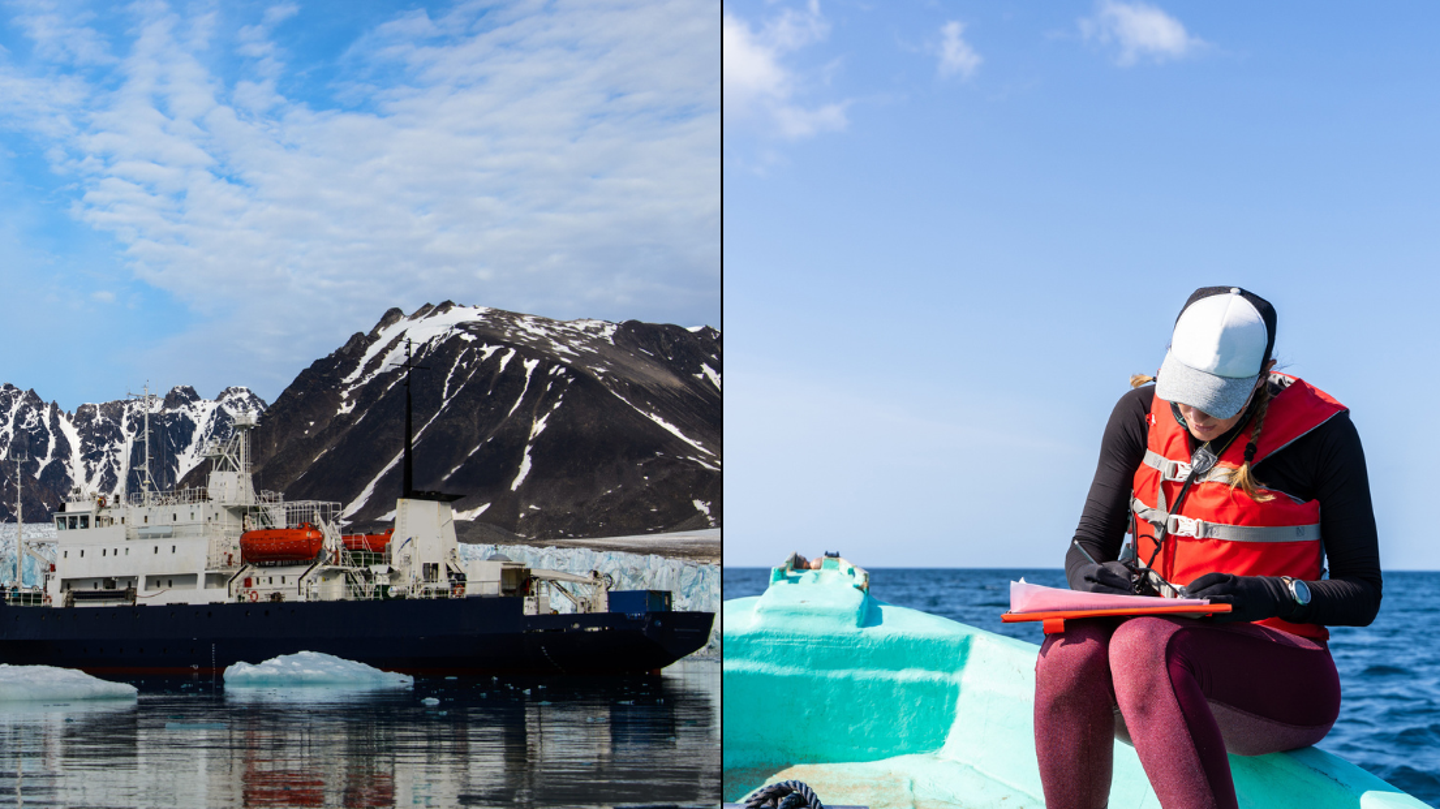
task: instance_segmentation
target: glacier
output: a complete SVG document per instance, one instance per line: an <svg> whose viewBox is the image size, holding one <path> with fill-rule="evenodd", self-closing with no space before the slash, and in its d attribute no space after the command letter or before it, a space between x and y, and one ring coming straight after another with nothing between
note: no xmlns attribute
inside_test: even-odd
<svg viewBox="0 0 1440 809"><path fill-rule="evenodd" d="M14 576L16 551L16 527L14 523L0 524L0 581L12 581ZM24 538L28 542L52 543L31 547L47 558L53 558L56 529L53 523L27 523L24 527ZM43 581L42 571L36 559L32 556L25 556L22 574L22 582L24 586L39 586Z"/></svg>
<svg viewBox="0 0 1440 809"><path fill-rule="evenodd" d="M691 656L714 657L719 655L721 640L719 620L721 593L720 568L715 564L705 564L664 557L657 554L641 554L617 551L600 551L582 548L547 548L507 544L461 544L459 552L462 560L484 560L497 553L531 567L584 575L593 570L610 575L614 581L613 590L667 590L674 594L672 606L679 611L706 611L717 615L707 644ZM552 608L562 613L573 611L573 606L562 600L551 601Z"/></svg>

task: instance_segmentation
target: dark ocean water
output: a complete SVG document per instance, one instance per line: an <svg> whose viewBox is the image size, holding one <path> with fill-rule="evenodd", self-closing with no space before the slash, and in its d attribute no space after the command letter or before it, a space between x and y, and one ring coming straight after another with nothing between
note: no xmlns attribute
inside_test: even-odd
<svg viewBox="0 0 1440 809"><path fill-rule="evenodd" d="M687 659L656 677L417 679L412 689L379 691L320 689L216 689L207 680L138 682L142 692L135 701L0 702L0 802L29 807L520 807L711 806L720 792L720 667L717 659Z"/></svg>
<svg viewBox="0 0 1440 809"><path fill-rule="evenodd" d="M1333 731L1318 747L1349 760L1433 806L1440 806L1440 641L1435 633L1440 621L1440 605L1431 595L1440 590L1440 572L1390 572L1385 576L1385 596L1378 619L1368 628L1332 627L1331 649L1341 675L1343 697L1341 715ZM1036 623L1003 624L999 616L1008 606L1009 582L1024 576L1029 583L1066 587L1062 570L922 569L870 568L871 593L882 601L939 615L986 630L1038 644L1044 636ZM728 567L723 570L723 599L760 595L768 583L769 569Z"/></svg>

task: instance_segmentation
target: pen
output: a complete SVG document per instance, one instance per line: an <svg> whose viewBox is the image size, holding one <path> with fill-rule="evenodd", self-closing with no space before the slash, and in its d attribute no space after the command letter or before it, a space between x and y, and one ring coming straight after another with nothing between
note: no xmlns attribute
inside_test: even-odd
<svg viewBox="0 0 1440 809"><path fill-rule="evenodd" d="M1072 545L1079 549L1084 557L1092 564L1099 564L1086 550L1077 540L1072 538Z"/></svg>

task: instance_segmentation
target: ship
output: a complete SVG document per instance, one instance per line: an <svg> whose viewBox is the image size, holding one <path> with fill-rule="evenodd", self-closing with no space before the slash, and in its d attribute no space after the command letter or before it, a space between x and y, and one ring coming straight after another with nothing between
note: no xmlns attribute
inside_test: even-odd
<svg viewBox="0 0 1440 809"><path fill-rule="evenodd" d="M593 570L585 575L531 567L497 554L481 561L460 555L451 504L459 496L413 489L408 373L403 480L392 529L382 534L342 534L340 502L287 501L278 493L254 489L248 443L257 420L248 413L236 418L231 435L204 448L210 467L205 486L158 492L142 481L141 491L109 497L75 488L52 516L56 530L52 548L17 537L16 570L0 604L0 664L68 667L113 680L165 676L214 677L236 662L254 663L302 651L323 653L390 671L422 676L652 674L707 644L715 614L675 609L673 592L615 589L611 577ZM23 557L30 557L40 573L39 581L22 586Z"/></svg>

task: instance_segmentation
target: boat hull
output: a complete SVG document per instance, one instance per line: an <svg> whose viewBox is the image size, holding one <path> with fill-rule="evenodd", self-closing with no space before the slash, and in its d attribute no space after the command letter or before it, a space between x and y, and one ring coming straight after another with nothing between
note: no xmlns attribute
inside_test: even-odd
<svg viewBox="0 0 1440 809"><path fill-rule="evenodd" d="M826 559L826 569L815 571L776 570L764 595L723 602L724 800L738 801L763 784L792 779L807 782L827 805L988 807L1012 809L1045 805L1034 751L1033 700L1037 646L872 598L862 570ZM1425 804L1346 761L1312 747L1264 756L1230 757L1241 809L1322 808L1417 809ZM1132 747L1116 741L1111 806L1160 807Z"/></svg>
<svg viewBox="0 0 1440 809"><path fill-rule="evenodd" d="M71 667L99 676L122 678L145 675L214 675L237 662L255 663L300 651L321 652L387 670L417 675L548 674L650 674L706 644L714 614L691 612L612 613L523 615L523 598L474 598L431 600L238 603L194 605L78 607L0 606L0 664Z"/></svg>

